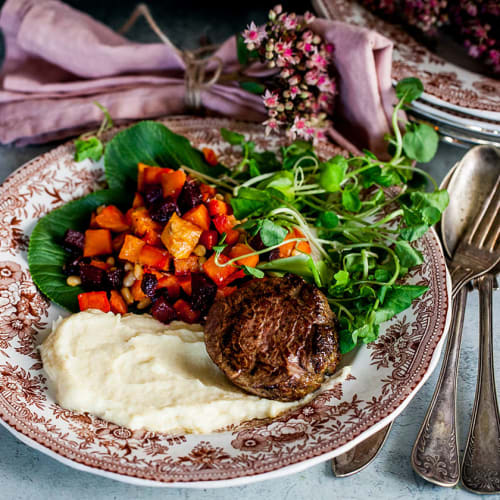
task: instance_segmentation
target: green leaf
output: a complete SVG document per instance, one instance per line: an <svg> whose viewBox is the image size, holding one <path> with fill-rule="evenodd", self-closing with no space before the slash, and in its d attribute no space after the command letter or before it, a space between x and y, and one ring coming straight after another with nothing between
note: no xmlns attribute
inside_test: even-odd
<svg viewBox="0 0 500 500"><path fill-rule="evenodd" d="M268 173L280 170L282 167L281 162L277 158L275 153L271 151L256 152L251 149L250 156L250 163L255 162L257 166L260 173Z"/></svg>
<svg viewBox="0 0 500 500"><path fill-rule="evenodd" d="M272 209L274 202L269 192L258 189L249 187L243 187L239 189L237 196L231 199L231 203L236 219L242 219L249 216L255 216L264 215Z"/></svg>
<svg viewBox="0 0 500 500"><path fill-rule="evenodd" d="M241 267L246 275L250 275L255 277L258 278L263 278L265 275L265 273L259 269L252 267L244 265L241 266Z"/></svg>
<svg viewBox="0 0 500 500"><path fill-rule="evenodd" d="M422 95L424 87L421 81L417 78L413 77L408 77L410 78L405 78L399 81L396 86L396 95L399 100L404 99L403 103L408 104Z"/></svg>
<svg viewBox="0 0 500 500"><path fill-rule="evenodd" d="M274 246L282 243L287 234L287 230L281 226L275 223L268 219L265 219L262 224L260 231L260 236L262 241L266 247Z"/></svg>
<svg viewBox="0 0 500 500"><path fill-rule="evenodd" d="M220 239L217 244L213 246L213 249L217 257L218 256L219 256L228 245L224 243L226 239L227 235L225 232L223 232Z"/></svg>
<svg viewBox="0 0 500 500"><path fill-rule="evenodd" d="M291 145L282 148L283 164L283 169L289 170L293 168L297 163L302 167L312 166L316 164L317 156L314 151L311 143L303 140L296 140Z"/></svg>
<svg viewBox="0 0 500 500"><path fill-rule="evenodd" d="M318 219L318 222L320 226L325 228L328 229L332 229L338 226L339 222L339 218L338 217L334 212L330 211L320 212Z"/></svg>
<svg viewBox="0 0 500 500"><path fill-rule="evenodd" d="M353 341L353 337L350 331L348 330L342 330L340 331L339 340L339 345L341 354L345 354L351 351L356 347L357 343Z"/></svg>
<svg viewBox="0 0 500 500"><path fill-rule="evenodd" d="M257 186L261 189L273 189L279 191L284 196L286 200L290 201L294 199L295 192L294 191L294 174L290 171L285 170L281 170L275 174L269 179L267 179Z"/></svg>
<svg viewBox="0 0 500 500"><path fill-rule="evenodd" d="M322 188L329 192L335 192L341 190L341 184L345 177L348 166L347 160L343 156L337 155L322 165L319 179L319 183Z"/></svg>
<svg viewBox="0 0 500 500"><path fill-rule="evenodd" d="M105 155L105 168L106 178L111 189L124 189L132 192L136 190L137 174L137 164L140 162L148 164L176 168L185 165L197 171L214 177L227 172L226 168L220 164L212 167L206 163L201 152L192 147L187 138L174 133L162 124L151 121L142 121L118 133L107 145Z"/></svg>
<svg viewBox="0 0 500 500"><path fill-rule="evenodd" d="M225 128L221 128L220 131L221 135L225 141L232 145L241 145L245 142L245 138L242 134L231 131Z"/></svg>
<svg viewBox="0 0 500 500"><path fill-rule="evenodd" d="M419 265L423 263L423 258L421 252L415 249L411 246L409 242L405 241L398 241L395 245L395 251L400 261L401 266L406 268L410 268Z"/></svg>
<svg viewBox="0 0 500 500"><path fill-rule="evenodd" d="M250 159L249 162L249 171L248 171L251 178L261 175L261 172L258 167L256 160L252 159Z"/></svg>
<svg viewBox="0 0 500 500"><path fill-rule="evenodd" d="M344 270L340 270L333 276L336 281L335 285L343 286L348 284L349 280L349 273Z"/></svg>
<svg viewBox="0 0 500 500"><path fill-rule="evenodd" d="M249 62L253 55L255 51L249 51L243 37L240 33L237 37L237 55L238 61L241 66L246 66Z"/></svg>
<svg viewBox="0 0 500 500"><path fill-rule="evenodd" d="M397 314L411 306L411 302L427 291L428 287L415 285L394 285L386 291L383 303L375 312L375 324L379 324L390 319Z"/></svg>
<svg viewBox="0 0 500 500"><path fill-rule="evenodd" d="M410 199L412 203L412 211L420 211L423 221L429 225L432 225L439 221L441 215L449 204L449 193L445 190L438 190L429 193L425 192L412 192L410 195Z"/></svg>
<svg viewBox="0 0 500 500"><path fill-rule="evenodd" d="M249 92L257 95L261 95L265 92L266 88L263 84L251 81L241 81L240 83L239 81L239 86L243 89Z"/></svg>
<svg viewBox="0 0 500 500"><path fill-rule="evenodd" d="M90 194L80 199L72 201L42 217L36 225L30 237L28 256L29 269L34 282L42 292L51 300L75 313L79 310L77 296L84 291L81 287L71 287L66 284L66 277L63 272L63 266L70 256L61 245L66 229L71 229L83 231L87 229L91 214L99 205L115 204L125 209L130 204L129 194L121 190L102 190Z"/></svg>
<svg viewBox="0 0 500 500"><path fill-rule="evenodd" d="M97 137L93 136L85 140L75 139L75 153L74 157L75 161L80 162L88 158L97 161L101 158L104 151L104 147L101 141Z"/></svg>
<svg viewBox="0 0 500 500"><path fill-rule="evenodd" d="M353 212L359 212L361 208L361 201L357 192L353 190L344 190L342 193L342 204L346 210Z"/></svg>
<svg viewBox="0 0 500 500"><path fill-rule="evenodd" d="M400 233L400 237L405 240L411 242L415 241L426 233L429 228L428 224L421 224L411 227L403 228Z"/></svg>
<svg viewBox="0 0 500 500"><path fill-rule="evenodd" d="M403 138L403 148L406 156L421 163L429 162L435 155L438 147L439 138L436 132L433 128L426 124L408 123L406 132Z"/></svg>

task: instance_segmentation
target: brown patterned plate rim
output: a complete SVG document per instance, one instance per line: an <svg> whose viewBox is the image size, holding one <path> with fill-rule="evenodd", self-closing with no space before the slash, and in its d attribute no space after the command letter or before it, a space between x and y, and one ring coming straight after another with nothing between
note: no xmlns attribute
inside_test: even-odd
<svg viewBox="0 0 500 500"><path fill-rule="evenodd" d="M386 390L390 396L386 405L382 405L385 396L380 394L380 406L359 399L347 382L334 391L318 397L309 405L269 422L255 422L250 426L241 426L224 433L199 436L168 437L173 449L201 441L190 449L190 454L166 460L162 465L152 465L144 459L141 466L128 464L122 456L107 458L96 452L85 453L70 446L20 419L19 412L33 410L22 405L9 403L4 392L0 392L0 422L25 443L73 467L135 484L201 487L226 486L245 483L296 472L346 451L391 421L402 411L436 366L450 320L450 285L443 254L436 234L432 230L423 240L424 251L429 258L428 273L433 295L419 302L418 317L426 326L422 327L420 343L399 352L411 356L390 372L391 381ZM72 143L68 142L23 165L6 179L0 188L0 203L14 203L8 192L47 170L46 175L57 158L68 158L72 151ZM192 140L197 141L196 134L213 138L213 131L223 126L253 134L261 133L258 125L224 119L203 119L188 117L171 117L162 121L179 133L193 134ZM134 454L145 450L139 448L151 437L123 436L128 431L96 419L89 419L92 432L108 434L112 443L125 441ZM360 351L377 369L386 370L383 347L374 345ZM390 328L397 332L399 342L403 329L411 340L412 319L405 316L399 323L388 328L382 337L391 339ZM252 449L244 437L252 431L254 440L267 433L272 444L271 448ZM341 421L344 415L358 423L343 427L341 431L328 427ZM17 380L0 362L0 388L3 375L11 382ZM312 443L313 427L318 426L318 436L324 433L325 439ZM200 455L211 457L210 462L200 469L197 461ZM348 395L353 398L350 403L330 404ZM71 423L79 417L77 424L86 416L64 415ZM290 450L285 456L278 455L275 449ZM19 378L18 367L11 371ZM30 285L28 279L18 286ZM219 446L224 439L233 441ZM292 437L288 434L291 429L296 429ZM166 440L166 436L159 435L158 440ZM20 259L21 251L14 253ZM20 265L12 261L9 265ZM109 133L114 134L120 127Z"/></svg>

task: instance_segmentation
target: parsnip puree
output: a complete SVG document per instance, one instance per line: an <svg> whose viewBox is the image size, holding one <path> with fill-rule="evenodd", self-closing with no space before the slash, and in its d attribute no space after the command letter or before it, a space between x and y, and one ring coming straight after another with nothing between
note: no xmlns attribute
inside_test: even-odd
<svg viewBox="0 0 500 500"><path fill-rule="evenodd" d="M49 379L50 387L58 403L66 409L94 414L104 419L132 429L142 428L159 432L179 431L205 433L255 418L274 417L313 398L317 392L297 402L287 403L260 398L246 393L232 384L206 354L202 326L175 322L165 326L150 316L129 314L122 316L93 310L77 313L55 323L53 331L40 347L44 367ZM348 376L348 368L325 382L323 391Z"/></svg>

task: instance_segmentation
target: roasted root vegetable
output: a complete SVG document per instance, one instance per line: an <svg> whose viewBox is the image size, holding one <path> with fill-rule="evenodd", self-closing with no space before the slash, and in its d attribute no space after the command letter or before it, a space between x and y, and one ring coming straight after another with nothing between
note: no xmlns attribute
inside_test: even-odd
<svg viewBox="0 0 500 500"><path fill-rule="evenodd" d="M229 256L231 259L235 258L242 257L235 262L239 265L251 267L256 267L259 261L259 255L251 255L243 257L253 252L253 249L247 245L242 243L238 243L233 246L229 252Z"/></svg>
<svg viewBox="0 0 500 500"><path fill-rule="evenodd" d="M78 295L78 299L80 311L84 311L88 309L95 309L100 310L105 313L110 312L111 308L107 295L106 291L94 291L90 292L82 293Z"/></svg>
<svg viewBox="0 0 500 500"><path fill-rule="evenodd" d="M83 255L85 257L92 257L102 255L107 255L111 254L113 250L112 243L112 236L110 230L106 229L90 229L85 232L85 237Z"/></svg>
<svg viewBox="0 0 500 500"><path fill-rule="evenodd" d="M133 235L127 234L124 241L119 254L120 259L128 261L132 263L138 263L140 258L141 251L146 244L143 240Z"/></svg>
<svg viewBox="0 0 500 500"><path fill-rule="evenodd" d="M128 308L121 294L116 290L111 290L110 295L110 309L112 313L119 314L125 314L128 312Z"/></svg>
<svg viewBox="0 0 500 500"><path fill-rule="evenodd" d="M208 211L205 205L199 203L199 205L191 209L184 214L182 218L193 223L204 231L208 231L210 227L210 216Z"/></svg>
<svg viewBox="0 0 500 500"><path fill-rule="evenodd" d="M161 183L164 197L170 197L177 198L181 192L187 177L185 173L180 170L167 173L161 175Z"/></svg>
<svg viewBox="0 0 500 500"><path fill-rule="evenodd" d="M128 230L129 226L126 220L124 215L115 205L110 205L106 207L96 216L95 221L97 225L101 228L110 230L114 232L122 232Z"/></svg>
<svg viewBox="0 0 500 500"><path fill-rule="evenodd" d="M214 253L203 265L203 270L207 275L215 284L220 285L232 274L237 270L233 265L221 266L217 265L216 260L216 256ZM217 259L220 264L224 264L230 260L229 258L222 254Z"/></svg>
<svg viewBox="0 0 500 500"><path fill-rule="evenodd" d="M192 223L183 219L174 213L165 227L161 235L161 240L169 252L174 258L181 259L185 259L189 257L198 243L203 230Z"/></svg>

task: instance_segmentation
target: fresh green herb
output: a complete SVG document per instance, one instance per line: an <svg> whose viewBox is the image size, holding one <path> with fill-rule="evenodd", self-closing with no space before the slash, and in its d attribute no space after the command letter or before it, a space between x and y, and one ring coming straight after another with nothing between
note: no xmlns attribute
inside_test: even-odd
<svg viewBox="0 0 500 500"><path fill-rule="evenodd" d="M241 267L246 275L252 276L258 278L263 278L266 274L261 270L254 267L246 266L247 265L243 265L239 267Z"/></svg>
<svg viewBox="0 0 500 500"><path fill-rule="evenodd" d="M405 79L395 88L399 99L392 118L394 136L388 138L394 155L389 161L381 161L368 150L363 155L347 158L338 155L321 163L310 144L303 141L297 141L281 150L281 163L273 157L269 162L256 161L255 144L240 135L223 129L222 135L230 144L242 148L244 157L237 167L236 178L239 184L234 188L231 203L236 219L247 219L241 226L252 236L259 233L266 250L251 253L258 254L283 245L288 228L298 226L313 249L314 258L305 253L258 264L257 269L279 275L289 272L299 275L323 289L339 321L341 352L347 352L357 345L375 340L378 336L380 324L410 306L412 301L425 292L426 287L397 284L410 269L423 263L422 254L411 244L439 220L448 203L447 191L440 191L427 173L413 166L413 160L429 161L437 149L437 136L433 130L418 124L408 124L403 136L398 121L398 111L422 94L423 86L418 79ZM410 182L416 173L422 179L430 180L435 189L426 193L418 183Z"/></svg>
<svg viewBox="0 0 500 500"><path fill-rule="evenodd" d="M74 159L78 162L82 161L88 158L97 161L102 157L104 150L104 146L100 138L102 134L113 126L113 121L107 109L95 100L94 104L103 112L104 117L99 128L95 134L91 133L82 134L79 138L75 140L75 152Z"/></svg>

